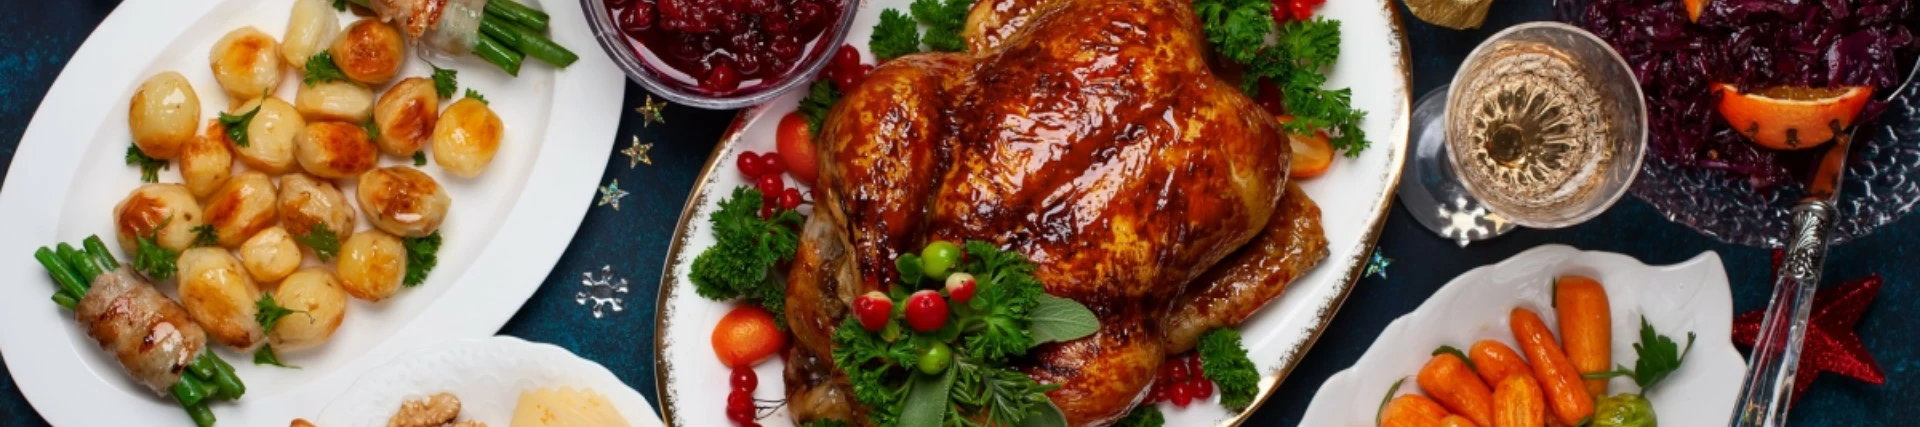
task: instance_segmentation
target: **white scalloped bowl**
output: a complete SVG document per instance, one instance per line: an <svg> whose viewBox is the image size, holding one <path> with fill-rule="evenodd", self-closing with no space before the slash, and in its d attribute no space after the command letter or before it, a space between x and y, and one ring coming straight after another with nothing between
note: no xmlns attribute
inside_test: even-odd
<svg viewBox="0 0 1920 427"><path fill-rule="evenodd" d="M1613 362L1630 366L1637 358L1631 344L1638 341L1641 315L1661 333L1683 342L1688 331L1697 333L1697 340L1680 368L1648 394L1662 425L1682 426L1724 425L1731 415L1746 363L1731 341L1732 305L1728 279L1718 255L1707 251L1690 260L1672 266L1650 266L1623 254L1579 250L1565 245L1546 245L1523 252L1497 264L1475 268L1452 280L1412 312L1391 322L1355 365L1330 377L1318 390L1303 418L1302 426L1372 426L1383 398L1396 380L1413 378L1440 345L1450 345L1464 349L1480 339L1493 339L1514 346L1507 318L1513 307L1530 307L1557 330L1557 320L1551 306L1551 280L1563 274L1586 275L1600 281L1607 292L1612 310ZM1610 394L1638 390L1628 378L1615 378L1610 385ZM1406 381L1399 393L1420 393L1414 381Z"/></svg>
<svg viewBox="0 0 1920 427"><path fill-rule="evenodd" d="M366 372L347 390L326 407L315 420L317 425L332 427L383 427L405 400L425 397L440 392L450 392L460 399L462 407L461 419L477 420L492 426L508 426L521 393L539 388L588 388L606 397L632 427L658 427L661 422L646 399L603 366L580 357L560 347L506 336L458 340L429 345L418 351L400 356Z"/></svg>

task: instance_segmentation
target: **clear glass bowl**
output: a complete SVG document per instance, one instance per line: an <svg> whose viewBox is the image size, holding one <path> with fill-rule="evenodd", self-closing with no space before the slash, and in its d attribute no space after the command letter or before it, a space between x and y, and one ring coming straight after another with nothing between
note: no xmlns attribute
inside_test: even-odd
<svg viewBox="0 0 1920 427"><path fill-rule="evenodd" d="M737 109L766 102L791 90L809 85L829 61L836 48L843 44L858 12L859 0L841 0L838 20L805 46L802 59L785 75L777 79L742 82L742 88L723 95L712 94L699 88L696 81L662 62L651 48L629 37L619 30L612 12L608 8L605 0L580 0L596 40L628 77L651 93L680 104L709 109Z"/></svg>

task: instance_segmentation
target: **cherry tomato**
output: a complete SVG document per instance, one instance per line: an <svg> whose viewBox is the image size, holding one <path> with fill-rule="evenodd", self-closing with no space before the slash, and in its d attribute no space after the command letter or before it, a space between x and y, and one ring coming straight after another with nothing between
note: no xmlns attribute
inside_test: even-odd
<svg viewBox="0 0 1920 427"><path fill-rule="evenodd" d="M864 329L871 331L878 331L884 328L891 319L893 307L893 301L885 294L878 291L871 291L856 299L853 306L854 313Z"/></svg>
<svg viewBox="0 0 1920 427"><path fill-rule="evenodd" d="M744 176L750 180L759 178L763 173L761 166L760 154L750 151L745 151L738 155L736 159L736 166Z"/></svg>
<svg viewBox="0 0 1920 427"><path fill-rule="evenodd" d="M778 174L767 174L759 176L756 180L756 186L763 196L763 200L770 200L784 191L785 187L783 177Z"/></svg>
<svg viewBox="0 0 1920 427"><path fill-rule="evenodd" d="M743 366L733 368L730 378L730 383L734 390L752 392L757 386L757 374L749 367Z"/></svg>
<svg viewBox="0 0 1920 427"><path fill-rule="evenodd" d="M784 210L796 210L804 201L799 191L795 188L787 188L778 198L779 207Z"/></svg>
<svg viewBox="0 0 1920 427"><path fill-rule="evenodd" d="M961 251L957 245L948 241L941 240L932 242L925 247L920 254L923 271L927 277L937 280L945 280L953 268L959 265L961 255Z"/></svg>
<svg viewBox="0 0 1920 427"><path fill-rule="evenodd" d="M963 304L971 300L975 295L977 288L976 278L972 275L964 272L952 272L946 280L945 289L949 297L954 303Z"/></svg>
<svg viewBox="0 0 1920 427"><path fill-rule="evenodd" d="M950 364L952 358L951 349L948 344L940 341L933 341L931 345L922 353L917 362L917 366L920 372L930 375L935 375L945 371Z"/></svg>
<svg viewBox="0 0 1920 427"><path fill-rule="evenodd" d="M737 369L751 366L775 354L786 345L787 334L777 328L771 313L757 306L746 305L735 308L721 319L715 327L711 340L711 345L720 361L726 365Z"/></svg>
<svg viewBox="0 0 1920 427"><path fill-rule="evenodd" d="M797 112L787 114L779 123L776 133L777 152L786 166L787 172L800 182L812 186L816 180L818 172L816 153L816 143L804 117Z"/></svg>

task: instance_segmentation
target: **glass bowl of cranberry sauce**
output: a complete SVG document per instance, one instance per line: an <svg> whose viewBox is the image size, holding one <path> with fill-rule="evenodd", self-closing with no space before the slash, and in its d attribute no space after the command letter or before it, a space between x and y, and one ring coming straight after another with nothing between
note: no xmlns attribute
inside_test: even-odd
<svg viewBox="0 0 1920 427"><path fill-rule="evenodd" d="M709 109L735 109L765 102L790 90L807 85L826 64L851 27L859 0L581 0L599 43L627 75L650 92L677 103Z"/></svg>

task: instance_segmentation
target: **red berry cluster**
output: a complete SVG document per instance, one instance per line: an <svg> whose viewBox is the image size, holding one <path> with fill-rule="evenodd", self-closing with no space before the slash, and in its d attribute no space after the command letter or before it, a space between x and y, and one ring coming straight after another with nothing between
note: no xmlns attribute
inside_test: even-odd
<svg viewBox="0 0 1920 427"><path fill-rule="evenodd" d="M799 208L806 201L798 189L786 186L784 175L787 169L778 153L761 153L747 151L740 154L736 159L736 166L754 185L763 195L763 205L760 213L763 218L770 218L780 210L793 210Z"/></svg>
<svg viewBox="0 0 1920 427"><path fill-rule="evenodd" d="M700 81L701 88L714 92L733 91L742 81L759 78L775 78L792 69L802 57L804 47L838 18L841 2L828 0L605 0L621 32L642 44L648 45L673 68L693 76Z"/></svg>
<svg viewBox="0 0 1920 427"><path fill-rule="evenodd" d="M859 52L853 46L842 44L836 51L822 72L822 78L833 82L837 88L843 92L851 90L873 70L873 64L862 64Z"/></svg>
<svg viewBox="0 0 1920 427"><path fill-rule="evenodd" d="M1272 13L1277 23L1284 23L1291 20L1308 20L1312 18L1314 8L1324 4L1325 0L1270 0L1272 8Z"/></svg>
<svg viewBox="0 0 1920 427"><path fill-rule="evenodd" d="M1205 377L1201 359L1198 354L1190 354L1170 358L1163 363L1152 384L1146 403L1151 404L1162 402L1170 402L1179 407L1185 407L1195 400L1203 400L1211 398L1214 392L1214 384Z"/></svg>
<svg viewBox="0 0 1920 427"><path fill-rule="evenodd" d="M749 366L741 366L733 369L730 378L731 391L727 400L726 415L729 420L742 427L759 427L757 420L759 407L752 395L757 386L757 375Z"/></svg>
<svg viewBox="0 0 1920 427"><path fill-rule="evenodd" d="M925 333L943 329L951 314L949 299L955 304L967 304L977 292L977 281L970 273L954 272L945 280L945 296L941 291L929 289L917 291L909 296L903 311L906 323L912 330ZM871 291L854 300L853 313L864 329L871 331L880 331L892 320L894 301L887 295L879 291Z"/></svg>

